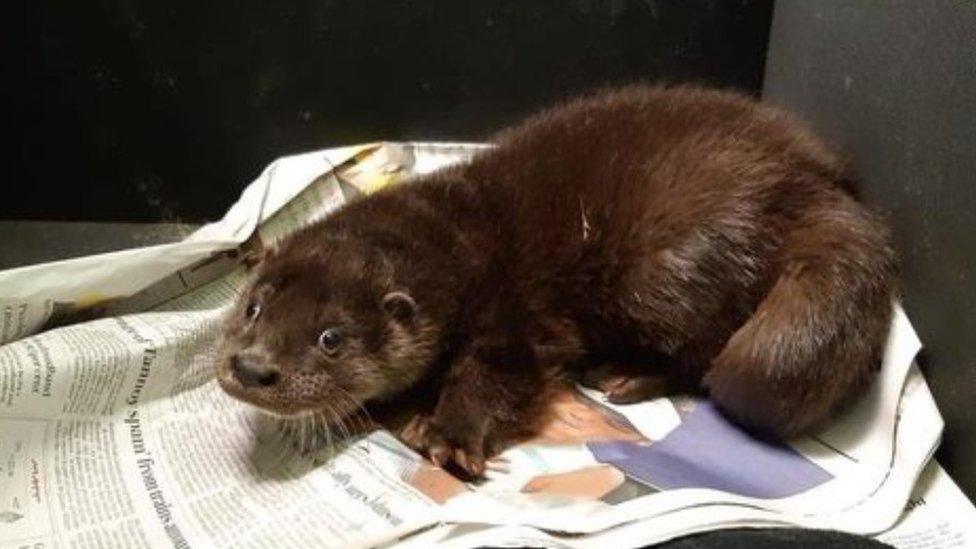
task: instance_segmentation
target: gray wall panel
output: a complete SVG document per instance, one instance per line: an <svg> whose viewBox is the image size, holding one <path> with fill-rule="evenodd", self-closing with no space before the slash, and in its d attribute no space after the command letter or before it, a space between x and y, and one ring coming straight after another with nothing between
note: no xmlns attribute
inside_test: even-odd
<svg viewBox="0 0 976 549"><path fill-rule="evenodd" d="M802 115L820 132L850 154L862 178L865 199L889 214L901 254L906 308L927 348L923 365L947 422L946 437L939 457L970 497L976 496L976 250L976 1L887 2L815 1L792 0L776 3L766 68L765 97Z"/></svg>

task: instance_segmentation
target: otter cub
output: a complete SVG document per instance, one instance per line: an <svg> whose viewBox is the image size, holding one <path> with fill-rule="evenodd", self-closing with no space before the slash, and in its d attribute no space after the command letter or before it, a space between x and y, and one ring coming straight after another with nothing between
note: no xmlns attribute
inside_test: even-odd
<svg viewBox="0 0 976 549"><path fill-rule="evenodd" d="M893 306L895 261L886 226L852 197L850 179L841 160L804 127L783 112L738 94L690 87L633 87L604 92L552 108L497 136L494 147L464 163L349 203L332 215L288 237L260 262L225 326L217 366L219 381L230 394L280 414L322 413L335 422L366 404L390 400L423 385L436 395L401 433L404 440L439 463L452 462L474 476L483 473L485 459L515 437L531 433L555 384L575 379L606 390L611 401L625 403L656 396L676 385L701 387L731 418L756 433L785 437L809 432L863 388L879 366Z"/></svg>

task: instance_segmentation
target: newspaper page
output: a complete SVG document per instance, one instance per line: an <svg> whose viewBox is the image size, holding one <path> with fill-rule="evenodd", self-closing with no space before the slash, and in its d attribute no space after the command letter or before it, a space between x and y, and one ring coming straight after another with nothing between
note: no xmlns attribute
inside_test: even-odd
<svg viewBox="0 0 976 549"><path fill-rule="evenodd" d="M941 467L933 462L924 471L906 506L904 513L895 526L888 531L878 536L879 540L902 549L961 548L976 547L976 509Z"/></svg>
<svg viewBox="0 0 976 549"><path fill-rule="evenodd" d="M921 344L900 307L896 311L882 372L868 394L820 435L773 446L753 440L725 420L708 401L679 396L626 406L613 406L592 390L568 390L553 401L555 420L534 438L494 458L484 482L464 483L416 455L378 425L364 424L358 434L322 442L323 427L310 421L276 421L224 395L214 381L211 363L219 321L246 277L240 258L358 196L477 153L479 145L382 143L312 153L276 160L245 192L222 220L201 229L182 242L0 272L0 329L0 430L0 547L370 546L435 542L457 547L530 543L561 547L635 546L703 530L741 526L812 526L876 535L896 545L938 547L919 540L969 540L954 518L976 516L947 476L922 477L924 505L911 505L909 496L938 443L943 423L920 374L911 364ZM953 504L957 514L934 511Z"/></svg>
<svg viewBox="0 0 976 549"><path fill-rule="evenodd" d="M208 313L163 313L99 320L82 327L69 327L5 346L0 350L0 369L14 373L15 386L5 387L0 447L5 473L0 481L2 528L0 546L214 546L293 546L366 544L415 529L430 520L431 501L398 479L408 464L402 454L384 450L382 438L361 441L317 468L312 460L296 458L290 446L250 423L251 411L220 395L210 382L210 344L216 316Z"/></svg>
<svg viewBox="0 0 976 549"><path fill-rule="evenodd" d="M446 524L410 538L404 546L421 547L434 545L461 548L487 546L603 547L608 546L636 547L665 541L679 536L721 528L805 526L819 528L836 528L863 534L874 534L879 539L896 547L972 547L976 511L938 464L929 462L904 510L887 504L894 498L899 501L905 486L913 483L917 474L899 454L892 469L891 479L860 506L840 511L848 523L863 521L879 523L891 522L890 516L900 517L894 527L878 530L871 528L844 528L827 517L812 515L806 520L793 520L781 514L761 511L745 506L714 502L678 506L673 511L637 519L612 528L581 535L530 527L517 520L501 525ZM906 386L900 413L915 420L914 424L899 423L898 436L903 440L918 436L933 425L934 401L919 372L914 367ZM564 489L592 494L595 487L606 488L611 483L598 484L596 474L581 486L564 485Z"/></svg>
<svg viewBox="0 0 976 549"><path fill-rule="evenodd" d="M183 241L8 270L0 273L0 344L15 340L48 327L104 314L103 305L144 290L168 278L168 287L157 289L163 299L192 288L197 280L191 275L212 274L212 268L198 274L199 266L212 265L219 252L236 248L254 233L256 229L319 178L326 178L334 189L339 187L333 176L336 168L346 164L358 155L387 148L374 143L286 157L272 163L245 190L239 200L220 221L205 226ZM338 191L319 195L321 208L333 209L342 203ZM190 280L180 280L188 275Z"/></svg>

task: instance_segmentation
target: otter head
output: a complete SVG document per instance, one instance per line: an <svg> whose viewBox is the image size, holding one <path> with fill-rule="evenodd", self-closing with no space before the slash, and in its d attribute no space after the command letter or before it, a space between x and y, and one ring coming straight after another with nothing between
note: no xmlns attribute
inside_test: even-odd
<svg viewBox="0 0 976 549"><path fill-rule="evenodd" d="M367 402L392 397L415 383L434 359L437 331L407 290L397 286L390 263L381 254L364 245L349 241L312 242L303 239L287 241L280 251L270 253L251 268L251 278L224 322L215 369L220 384L230 395L278 415L290 416L314 413L338 422Z"/></svg>

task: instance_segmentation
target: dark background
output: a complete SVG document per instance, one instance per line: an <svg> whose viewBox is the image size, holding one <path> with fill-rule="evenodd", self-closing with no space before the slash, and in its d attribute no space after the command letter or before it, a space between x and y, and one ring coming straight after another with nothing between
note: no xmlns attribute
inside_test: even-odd
<svg viewBox="0 0 976 549"><path fill-rule="evenodd" d="M746 90L793 109L850 153L862 177L866 199L889 214L903 262L906 308L927 347L923 365L947 422L946 439L938 457L972 498L976 493L976 351L971 347L976 331L976 3L949 0L874 2L778 0L773 18L772 2L628 0L490 1L248 1L232 3L126 1L80 2L42 0L9 4L9 32L4 32L6 86L0 87L4 113L14 144L7 154L0 206L0 267L171 239L178 234L132 224L54 223L50 220L200 222L219 217L260 170L276 157L312 149L382 139L477 139L552 100L611 83L656 79L693 80ZM46 220L40 224L10 220Z"/></svg>
<svg viewBox="0 0 976 549"><path fill-rule="evenodd" d="M615 82L665 78L702 81L760 92L772 2L621 0L494 1L248 0L243 2L153 1L77 2L38 0L20 2L21 19L10 51L22 53L7 82L17 83L4 103L18 146L4 166L7 181L15 182L0 201L0 218L135 221L201 221L218 217L263 167L278 156L335 145L386 139L478 139L555 98Z"/></svg>

